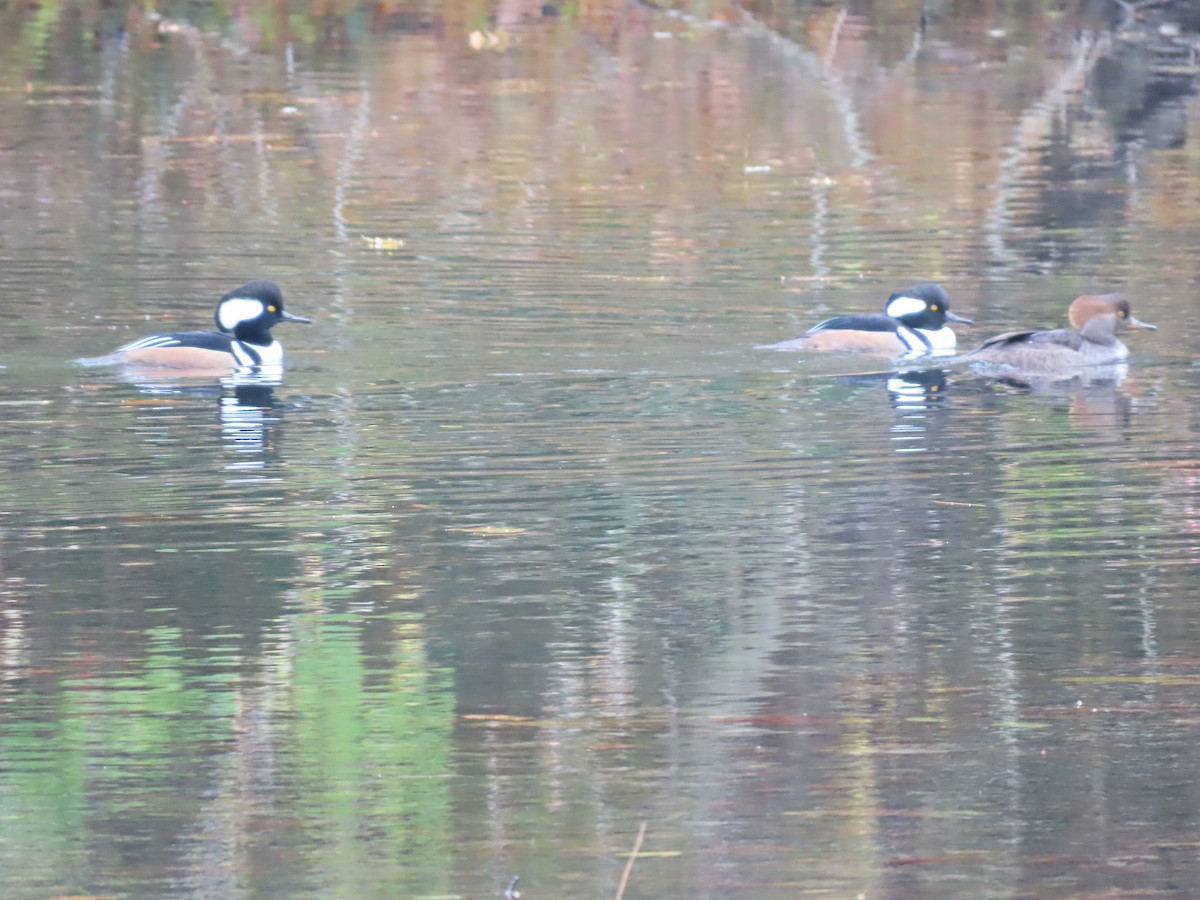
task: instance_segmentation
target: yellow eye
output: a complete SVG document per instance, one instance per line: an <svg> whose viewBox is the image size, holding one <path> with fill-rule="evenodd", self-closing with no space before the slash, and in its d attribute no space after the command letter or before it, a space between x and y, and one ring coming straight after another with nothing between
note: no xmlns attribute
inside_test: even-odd
<svg viewBox="0 0 1200 900"><path fill-rule="evenodd" d="M939 305L937 304L932 304L929 308L933 311L938 311L939 309Z"/></svg>
<svg viewBox="0 0 1200 900"><path fill-rule="evenodd" d="M268 305L266 310L270 313L274 313L277 311L275 306L273 305Z"/></svg>
<svg viewBox="0 0 1200 900"><path fill-rule="evenodd" d="M1118 316L1121 318L1126 318L1128 314L1124 309L1118 311Z"/></svg>

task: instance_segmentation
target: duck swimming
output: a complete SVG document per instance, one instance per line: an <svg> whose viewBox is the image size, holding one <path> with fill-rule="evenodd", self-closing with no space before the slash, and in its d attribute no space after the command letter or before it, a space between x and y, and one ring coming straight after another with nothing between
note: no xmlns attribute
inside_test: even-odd
<svg viewBox="0 0 1200 900"><path fill-rule="evenodd" d="M140 369L169 370L180 373L209 374L230 374L241 371L281 370L283 360L283 347L270 333L272 327L282 321L310 323L309 319L285 312L281 288L272 281L257 278L229 292L218 301L214 319L219 331L191 331L148 336L122 346L106 357L80 361L86 364L115 364Z"/></svg>
<svg viewBox="0 0 1200 900"><path fill-rule="evenodd" d="M1124 294L1115 294L1086 295L1076 298L1069 307L1068 318L1072 328L1041 331L1010 332L990 339L964 356L973 367L982 372L1020 372L1034 374L1051 374L1089 366L1109 365L1124 361L1129 355L1129 349L1116 336L1123 330L1155 330L1156 326L1136 319L1132 314L1130 301Z"/></svg>
<svg viewBox="0 0 1200 900"><path fill-rule="evenodd" d="M801 350L823 352L853 352L911 356L930 355L944 355L953 351L956 346L956 336L946 322L973 324L972 320L951 313L948 294L938 284L922 283L891 295L886 302L883 313L838 316L821 321L800 338L764 346L760 349Z"/></svg>

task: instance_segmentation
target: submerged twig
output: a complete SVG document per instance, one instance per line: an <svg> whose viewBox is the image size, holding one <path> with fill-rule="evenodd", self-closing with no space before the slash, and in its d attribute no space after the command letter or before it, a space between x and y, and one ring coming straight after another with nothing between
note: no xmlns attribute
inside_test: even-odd
<svg viewBox="0 0 1200 900"><path fill-rule="evenodd" d="M623 871L621 879L615 896L615 900L622 900L632 869L634 863L640 850L646 830L647 823L643 821L640 825L634 846Z"/></svg>

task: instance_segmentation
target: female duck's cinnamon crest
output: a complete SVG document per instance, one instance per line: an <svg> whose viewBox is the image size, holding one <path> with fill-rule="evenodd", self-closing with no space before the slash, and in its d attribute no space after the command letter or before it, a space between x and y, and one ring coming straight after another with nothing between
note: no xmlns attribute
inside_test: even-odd
<svg viewBox="0 0 1200 900"><path fill-rule="evenodd" d="M952 352L956 345L956 335L945 323L950 322L973 324L971 320L951 313L949 297L939 285L923 283L890 295L883 314L848 315L830 318L815 325L803 337L770 345L764 345L760 349L856 352L895 355L917 356L929 354L940 355Z"/></svg>
<svg viewBox="0 0 1200 900"><path fill-rule="evenodd" d="M197 331L152 335L122 346L107 357L80 361L86 364L115 364L137 369L158 369L205 375L222 375L245 371L282 371L283 346L271 336L270 329L281 321L311 323L309 319L284 311L282 290L273 281L258 279L247 283L222 296L213 315L219 331Z"/></svg>
<svg viewBox="0 0 1200 900"><path fill-rule="evenodd" d="M1063 329L1006 333L990 339L965 356L986 373L987 369L1036 373L1050 373L1086 366L1106 365L1121 362L1129 356L1129 350L1116 336L1119 331L1144 329L1155 330L1156 326L1140 321L1133 316L1128 298L1121 294L1079 296L1068 309L1068 320L1075 330Z"/></svg>

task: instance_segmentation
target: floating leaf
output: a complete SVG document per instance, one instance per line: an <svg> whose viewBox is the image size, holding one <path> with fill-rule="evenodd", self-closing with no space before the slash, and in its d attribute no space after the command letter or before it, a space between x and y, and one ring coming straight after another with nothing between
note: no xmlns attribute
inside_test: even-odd
<svg viewBox="0 0 1200 900"><path fill-rule="evenodd" d="M468 42L472 49L478 52L484 50L493 50L497 52L502 52L508 47L509 37L505 29L499 27L496 31L480 30L473 30L468 37Z"/></svg>
<svg viewBox="0 0 1200 900"><path fill-rule="evenodd" d="M388 251L400 249L405 246L405 241L399 238L377 237L373 237L362 235L361 237L366 246L370 249Z"/></svg>

